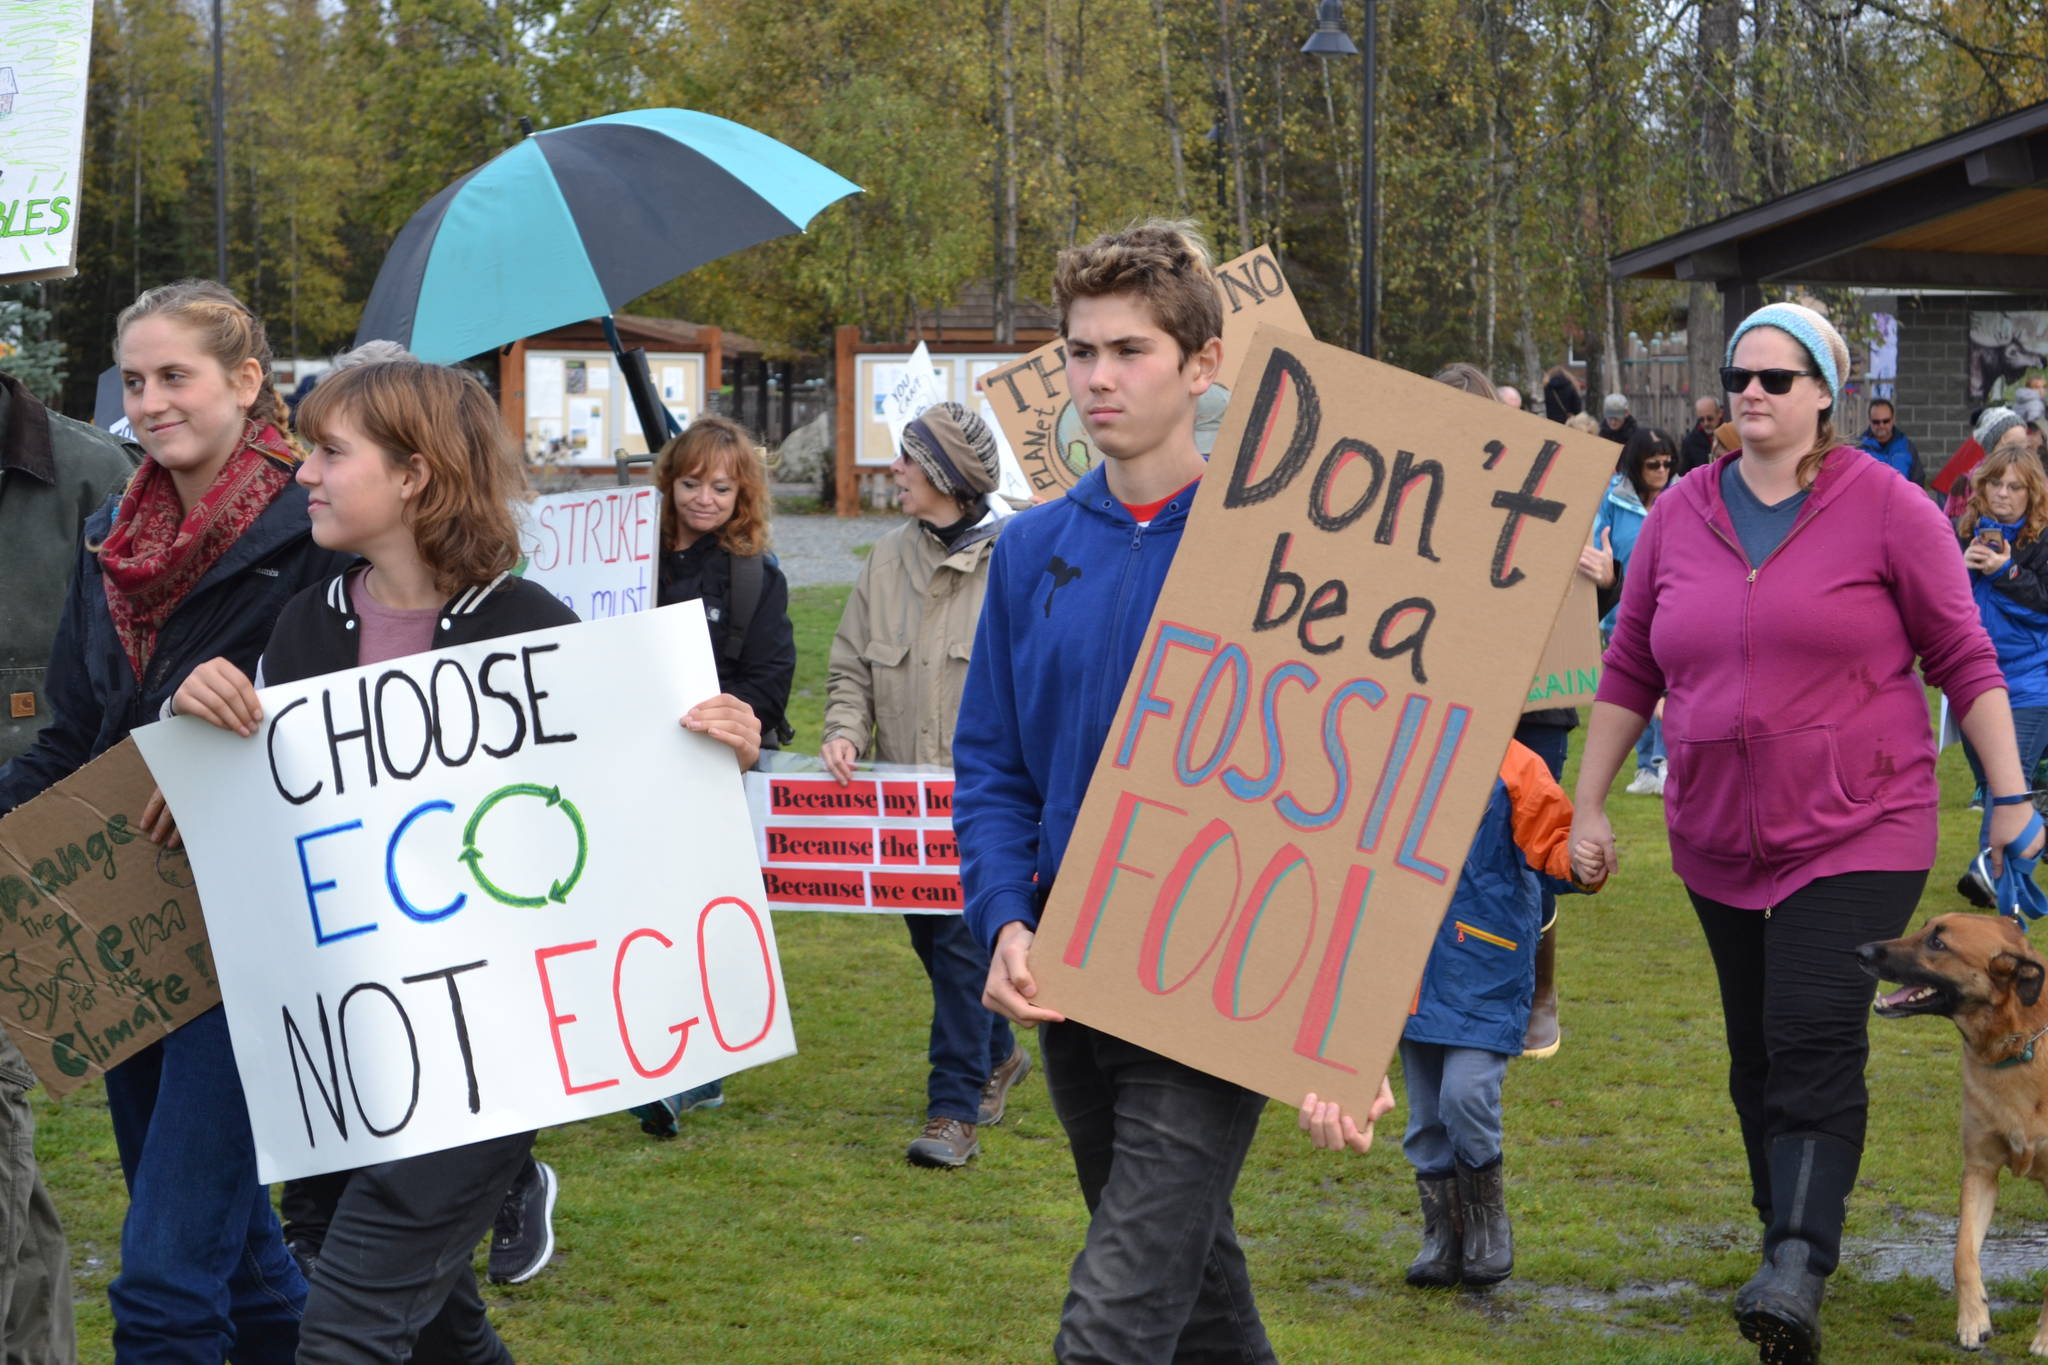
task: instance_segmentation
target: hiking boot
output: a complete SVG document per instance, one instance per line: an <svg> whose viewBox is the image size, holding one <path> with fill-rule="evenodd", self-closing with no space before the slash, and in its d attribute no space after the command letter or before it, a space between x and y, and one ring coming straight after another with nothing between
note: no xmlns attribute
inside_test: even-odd
<svg viewBox="0 0 2048 1365"><path fill-rule="evenodd" d="M558 1191L557 1177L548 1163L531 1160L508 1192L496 1216L489 1253L488 1278L493 1284L521 1284L537 1275L550 1262L555 1244L551 1218Z"/></svg>
<svg viewBox="0 0 2048 1365"><path fill-rule="evenodd" d="M1757 1344L1761 1365L1809 1365L1819 1359L1820 1342L1819 1312L1825 1289L1825 1277L1808 1268L1812 1247L1798 1238L1778 1242L1758 1272L1736 1295L1738 1324L1744 1338Z"/></svg>
<svg viewBox="0 0 2048 1365"><path fill-rule="evenodd" d="M322 1245L322 1239L303 1233L288 1236L285 1240L286 1249L300 1270L303 1278L310 1284Z"/></svg>
<svg viewBox="0 0 2048 1365"><path fill-rule="evenodd" d="M959 1168L979 1153L975 1124L951 1118L933 1117L928 1119L920 1136L908 1146L907 1157L912 1164L933 1168Z"/></svg>
<svg viewBox="0 0 2048 1365"><path fill-rule="evenodd" d="M1452 1287L1461 1281L1462 1214L1456 1173L1431 1176L1418 1172L1416 1178L1423 1218L1423 1238L1421 1250L1406 1272L1406 1283L1418 1287Z"/></svg>
<svg viewBox="0 0 2048 1365"><path fill-rule="evenodd" d="M981 1090L976 1126L998 1125L1005 1117L1007 1096L1012 1087L1026 1076L1031 1068L1031 1060L1027 1050L1018 1043L1010 1056L997 1066Z"/></svg>
<svg viewBox="0 0 2048 1365"><path fill-rule="evenodd" d="M1502 1160L1498 1158L1483 1168L1472 1168L1459 1161L1455 1167L1455 1177L1463 1221L1461 1245L1461 1277L1464 1284L1472 1286L1491 1285L1509 1277L1513 1267L1512 1235L1505 1204Z"/></svg>
<svg viewBox="0 0 2048 1365"><path fill-rule="evenodd" d="M1561 1044L1561 1031L1558 1020L1558 998L1555 981L1556 924L1555 919L1542 933L1536 955L1535 987L1522 1056L1539 1059L1555 1055Z"/></svg>

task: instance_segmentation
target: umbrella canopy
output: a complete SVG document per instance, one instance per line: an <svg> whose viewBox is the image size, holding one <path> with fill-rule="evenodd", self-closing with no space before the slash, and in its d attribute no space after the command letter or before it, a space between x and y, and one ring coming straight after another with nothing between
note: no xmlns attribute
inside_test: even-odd
<svg viewBox="0 0 2048 1365"><path fill-rule="evenodd" d="M553 327L610 314L640 294L733 251L804 228L818 211L861 188L776 140L734 122L693 111L663 108L614 114L534 134L442 190L403 227L380 270L355 338L395 340L430 362L449 363Z"/></svg>

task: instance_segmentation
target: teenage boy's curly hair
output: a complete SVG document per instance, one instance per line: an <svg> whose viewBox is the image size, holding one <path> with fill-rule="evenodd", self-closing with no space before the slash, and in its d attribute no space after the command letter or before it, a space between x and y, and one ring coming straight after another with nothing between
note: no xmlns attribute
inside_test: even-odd
<svg viewBox="0 0 2048 1365"><path fill-rule="evenodd" d="M1209 249L1192 222L1150 219L1061 252L1055 268L1054 291L1064 337L1072 303L1077 299L1119 295L1133 295L1144 303L1158 326L1177 342L1182 363L1222 332L1222 308Z"/></svg>

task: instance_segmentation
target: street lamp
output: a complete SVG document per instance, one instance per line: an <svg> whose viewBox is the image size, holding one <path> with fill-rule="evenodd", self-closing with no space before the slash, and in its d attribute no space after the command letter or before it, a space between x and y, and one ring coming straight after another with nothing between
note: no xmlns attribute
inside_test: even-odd
<svg viewBox="0 0 2048 1365"><path fill-rule="evenodd" d="M1364 0L1364 68L1359 201L1361 254L1358 280L1360 320L1357 351L1365 356L1373 356L1376 315L1374 299L1374 180L1376 80L1375 44L1377 0ZM1317 29L1302 46L1301 52L1322 57L1357 55L1360 51L1343 29L1341 0L1320 0L1317 6Z"/></svg>

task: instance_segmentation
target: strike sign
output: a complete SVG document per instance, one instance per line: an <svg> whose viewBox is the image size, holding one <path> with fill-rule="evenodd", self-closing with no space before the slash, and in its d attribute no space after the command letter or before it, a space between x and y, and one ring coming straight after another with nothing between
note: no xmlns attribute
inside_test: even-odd
<svg viewBox="0 0 2048 1365"><path fill-rule="evenodd" d="M1238 372L1241 383L1095 772L1030 954L1042 1005L1290 1104L1312 1090L1362 1115L1385 1070L1612 465L1603 442L1330 346L1261 326Z"/></svg>
<svg viewBox="0 0 2048 1365"><path fill-rule="evenodd" d="M251 739L184 717L140 729L136 737L181 826L206 903L207 926L265 1181L361 1166L623 1109L795 1051L778 961L733 751L678 724L685 710L719 691L699 604L685 605L461 646L263 690L263 721Z"/></svg>

